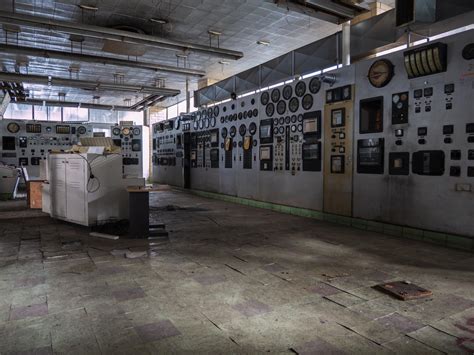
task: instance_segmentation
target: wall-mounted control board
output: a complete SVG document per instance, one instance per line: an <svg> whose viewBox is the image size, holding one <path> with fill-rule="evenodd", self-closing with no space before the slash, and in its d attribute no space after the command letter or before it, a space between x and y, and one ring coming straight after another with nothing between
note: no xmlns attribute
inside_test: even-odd
<svg viewBox="0 0 474 355"><path fill-rule="evenodd" d="M48 122L4 119L0 121L1 140L0 153L0 161L5 164L18 167L22 166L26 167L28 174L32 177L38 177L40 171L39 166L41 160L45 160L50 152L63 152L71 148L74 144L78 144L81 137L92 137L92 126L88 124L72 123Z"/></svg>
<svg viewBox="0 0 474 355"><path fill-rule="evenodd" d="M474 56L469 55L473 46L474 30L465 32L380 57L357 62L324 74L290 82L192 113L187 124L173 130L189 137L189 153L184 143L183 156L189 155L189 188L322 211L328 213L474 237ZM170 132L163 128L155 134L176 148L176 142L169 138ZM186 161L179 168L181 173L171 184L182 185ZM166 169L159 169L154 181L161 181Z"/></svg>
<svg viewBox="0 0 474 355"><path fill-rule="evenodd" d="M127 177L138 177L149 178L149 160L150 156L149 139L149 128L145 126L135 125L117 125L111 127L111 137L115 145L121 148L121 151L123 163L123 174Z"/></svg>

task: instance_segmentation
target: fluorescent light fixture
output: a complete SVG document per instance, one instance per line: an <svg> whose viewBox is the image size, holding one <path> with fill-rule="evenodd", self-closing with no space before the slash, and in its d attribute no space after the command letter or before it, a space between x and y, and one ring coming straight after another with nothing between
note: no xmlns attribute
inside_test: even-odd
<svg viewBox="0 0 474 355"><path fill-rule="evenodd" d="M214 30L208 30L208 32L207 30L208 34L218 36L222 34L222 32Z"/></svg>
<svg viewBox="0 0 474 355"><path fill-rule="evenodd" d="M181 58L187 58L188 56L187 54L181 53L176 53L176 57Z"/></svg>
<svg viewBox="0 0 474 355"><path fill-rule="evenodd" d="M85 5L81 4L77 6L83 10L94 11L98 11L99 8L94 6L89 5Z"/></svg>
<svg viewBox="0 0 474 355"><path fill-rule="evenodd" d="M227 65L231 63L229 61L221 60L220 62L219 60L219 64L226 65Z"/></svg>
<svg viewBox="0 0 474 355"><path fill-rule="evenodd" d="M260 45L269 46L270 44L270 42L265 40L258 40L256 43Z"/></svg>
<svg viewBox="0 0 474 355"><path fill-rule="evenodd" d="M168 20L161 18L150 18L149 21L152 22L160 24L167 24L168 22Z"/></svg>

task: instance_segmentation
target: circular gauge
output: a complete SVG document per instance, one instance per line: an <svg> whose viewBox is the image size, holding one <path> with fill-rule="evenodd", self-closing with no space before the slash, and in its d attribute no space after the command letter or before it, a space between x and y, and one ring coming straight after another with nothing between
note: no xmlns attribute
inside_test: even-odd
<svg viewBox="0 0 474 355"><path fill-rule="evenodd" d="M207 117L212 117L214 110L213 112L213 108L209 108L207 111Z"/></svg>
<svg viewBox="0 0 474 355"><path fill-rule="evenodd" d="M236 112L234 115L233 113L233 117L232 115L234 121L236 121L238 116Z"/></svg>
<svg viewBox="0 0 474 355"><path fill-rule="evenodd" d="M232 138L235 137L237 130L235 126L232 126L229 131L230 138L231 136Z"/></svg>
<svg viewBox="0 0 474 355"><path fill-rule="evenodd" d="M299 106L299 101L297 97L293 97L289 102L289 110L294 113L295 112L298 110Z"/></svg>
<svg viewBox="0 0 474 355"><path fill-rule="evenodd" d="M249 112L245 111L243 113L243 118L246 119L247 119L248 115L248 113Z"/></svg>
<svg viewBox="0 0 474 355"><path fill-rule="evenodd" d="M245 107L245 101L242 101L240 104L240 105L242 108Z"/></svg>
<svg viewBox="0 0 474 355"><path fill-rule="evenodd" d="M20 128L19 124L15 122L12 122L7 125L7 130L11 133L17 133L20 129Z"/></svg>
<svg viewBox="0 0 474 355"><path fill-rule="evenodd" d="M227 111L227 107L225 105L223 108L223 112L226 112Z"/></svg>
<svg viewBox="0 0 474 355"><path fill-rule="evenodd" d="M280 100L277 105L277 110L278 114L282 115L283 114L285 113L286 109L286 102L284 100Z"/></svg>
<svg viewBox="0 0 474 355"><path fill-rule="evenodd" d="M247 112L247 116L248 118L252 118L253 114L253 112L254 111L250 110Z"/></svg>
<svg viewBox="0 0 474 355"><path fill-rule="evenodd" d="M297 118L298 122L302 122L303 120L303 114L299 114Z"/></svg>
<svg viewBox="0 0 474 355"><path fill-rule="evenodd" d="M128 136L130 133L130 128L126 127L122 128L122 133L124 136Z"/></svg>
<svg viewBox="0 0 474 355"><path fill-rule="evenodd" d="M235 108L235 104L232 104L231 106L231 110L234 110Z"/></svg>
<svg viewBox="0 0 474 355"><path fill-rule="evenodd" d="M389 60L385 59L381 59L374 62L369 69L368 74L368 79L371 85L377 88L381 88L385 86L390 82L394 75L394 66Z"/></svg>
<svg viewBox="0 0 474 355"><path fill-rule="evenodd" d="M263 92L260 98L260 101L262 105L267 105L269 101L270 97L269 98L269 93L267 92Z"/></svg>
<svg viewBox="0 0 474 355"><path fill-rule="evenodd" d="M398 109L402 109L403 107L403 103L402 102L398 102L396 106Z"/></svg>
<svg viewBox="0 0 474 355"><path fill-rule="evenodd" d="M306 92L306 86L305 82L301 81L297 83L295 87L295 93L298 97L302 97Z"/></svg>
<svg viewBox="0 0 474 355"><path fill-rule="evenodd" d="M253 109L253 111L252 112L254 117L257 117L258 115L258 109Z"/></svg>
<svg viewBox="0 0 474 355"><path fill-rule="evenodd" d="M283 125L285 121L284 117L280 117L279 122L280 125Z"/></svg>
<svg viewBox="0 0 474 355"><path fill-rule="evenodd" d="M204 127L204 119L200 119L202 120L199 120L199 129L203 129Z"/></svg>
<svg viewBox="0 0 474 355"><path fill-rule="evenodd" d="M199 124L198 121L194 121L193 125L193 129L196 130L199 128Z"/></svg>
<svg viewBox="0 0 474 355"><path fill-rule="evenodd" d="M225 128L222 128L221 133L222 138L226 139L224 138L226 138L228 133L227 128L223 127Z"/></svg>
<svg viewBox="0 0 474 355"><path fill-rule="evenodd" d="M299 131L297 132L302 132L303 130L303 125L302 124L298 124L297 130Z"/></svg>
<svg viewBox="0 0 474 355"><path fill-rule="evenodd" d="M181 118L177 118L175 121L175 129L178 130L180 128L181 124Z"/></svg>
<svg viewBox="0 0 474 355"><path fill-rule="evenodd" d="M53 129L49 126L47 127L46 128L46 132L50 133L52 130ZM115 133L113 134L118 135L120 134L120 129L118 128L114 128L113 133L115 129L116 131L117 132L119 133Z"/></svg>
<svg viewBox="0 0 474 355"><path fill-rule="evenodd" d="M216 123L216 118L214 117L212 117L210 123L211 127L215 127Z"/></svg>
<svg viewBox="0 0 474 355"><path fill-rule="evenodd" d="M208 118L207 117L204 121L204 126L207 130L209 127L210 123L210 119Z"/></svg>
<svg viewBox="0 0 474 355"><path fill-rule="evenodd" d="M257 126L256 123L252 122L249 126L249 132L252 136L253 135L255 134L257 130Z"/></svg>
<svg viewBox="0 0 474 355"><path fill-rule="evenodd" d="M466 60L470 60L474 59L474 43L470 43L464 47L462 53L462 57Z"/></svg>
<svg viewBox="0 0 474 355"><path fill-rule="evenodd" d="M279 127L274 127L273 129L273 133L274 135L278 134L279 129L277 128Z"/></svg>
<svg viewBox="0 0 474 355"><path fill-rule="evenodd" d="M241 120L242 120L243 116L243 114L244 113L240 112L238 114L238 119Z"/></svg>
<svg viewBox="0 0 474 355"><path fill-rule="evenodd" d="M297 116L296 115L292 115L291 117L291 121L292 123L296 123L297 121Z"/></svg>
<svg viewBox="0 0 474 355"><path fill-rule="evenodd" d="M279 121L278 118L274 118L273 122L274 126L278 125Z"/></svg>
<svg viewBox="0 0 474 355"><path fill-rule="evenodd" d="M303 109L308 110L313 106L313 99L312 95L308 94L307 94L303 97L302 101L302 105Z"/></svg>
<svg viewBox="0 0 474 355"><path fill-rule="evenodd" d="M312 94L316 94L320 91L321 85L321 80L317 77L313 78L312 78L309 84L309 89Z"/></svg>
<svg viewBox="0 0 474 355"><path fill-rule="evenodd" d="M266 106L266 115L270 117L271 116L273 116L275 109L274 104L270 103Z"/></svg>
<svg viewBox="0 0 474 355"><path fill-rule="evenodd" d="M253 97L251 100L251 105L254 105L255 104L255 100Z"/></svg>
<svg viewBox="0 0 474 355"><path fill-rule="evenodd" d="M272 102L276 103L277 102L280 100L280 90L277 88L276 88L272 90L271 94L271 98Z"/></svg>
<svg viewBox="0 0 474 355"><path fill-rule="evenodd" d="M278 129L279 134L284 134L284 127L282 126L281 125Z"/></svg>
<svg viewBox="0 0 474 355"><path fill-rule="evenodd" d="M197 110L195 118L198 119L202 118L201 117L201 113L202 112L198 111Z"/></svg>
<svg viewBox="0 0 474 355"><path fill-rule="evenodd" d="M289 124L291 121L291 120L290 116L286 116L285 119L285 124Z"/></svg>
<svg viewBox="0 0 474 355"><path fill-rule="evenodd" d="M257 140L253 140L253 143L252 143L254 147L256 147L258 143Z"/></svg>
<svg viewBox="0 0 474 355"><path fill-rule="evenodd" d="M247 130L245 124L241 124L243 125L240 125L239 130L239 134L243 137L246 133Z"/></svg>
<svg viewBox="0 0 474 355"><path fill-rule="evenodd" d="M213 109L213 114L216 118L218 116L220 111L219 106L215 106Z"/></svg>
<svg viewBox="0 0 474 355"><path fill-rule="evenodd" d="M86 127L82 126L79 126L77 129L78 134L82 135L86 133L87 131Z"/></svg>
<svg viewBox="0 0 474 355"><path fill-rule="evenodd" d="M397 93L396 95L393 95L392 100L394 104L396 104L400 101L400 97Z"/></svg>
<svg viewBox="0 0 474 355"><path fill-rule="evenodd" d="M401 101L406 101L408 98L407 94L402 94L400 97Z"/></svg>
<svg viewBox="0 0 474 355"><path fill-rule="evenodd" d="M141 132L140 128L137 127L133 129L133 135L140 135Z"/></svg>
<svg viewBox="0 0 474 355"><path fill-rule="evenodd" d="M290 85L286 85L283 89L282 91L283 97L284 99L289 100L292 95L293 91L292 87Z"/></svg>
<svg viewBox="0 0 474 355"><path fill-rule="evenodd" d="M292 133L296 132L297 128L297 126L295 125L291 125L291 132L294 132Z"/></svg>
<svg viewBox="0 0 474 355"><path fill-rule="evenodd" d="M221 116L220 121L222 123L224 123L225 119L225 117L223 116Z"/></svg>

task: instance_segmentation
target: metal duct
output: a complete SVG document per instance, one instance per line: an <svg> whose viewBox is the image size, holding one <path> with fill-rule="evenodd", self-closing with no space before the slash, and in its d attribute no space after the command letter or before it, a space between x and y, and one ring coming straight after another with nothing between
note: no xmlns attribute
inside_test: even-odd
<svg viewBox="0 0 474 355"><path fill-rule="evenodd" d="M127 106L119 106L98 104L77 102L65 101L46 100L36 99L28 99L24 101L20 101L21 104L25 104L41 106L47 106L70 107L79 108L96 109L107 110L130 111L136 111Z"/></svg>
<svg viewBox="0 0 474 355"><path fill-rule="evenodd" d="M180 94L180 90L165 88L161 88L150 86L141 86L122 84L97 82L93 81L77 80L72 79L56 78L45 76L26 74L20 74L0 72L0 81L46 85L70 87L91 90L111 91L132 92L136 92L148 94L157 94L165 96L175 96Z"/></svg>
<svg viewBox="0 0 474 355"><path fill-rule="evenodd" d="M206 75L205 71L186 68L182 68L144 62L135 61L92 55L51 50L45 50L37 48L29 47L16 46L0 44L0 50L9 53L21 55L56 59L70 61L76 61L100 64L106 64L118 66L123 66L147 70L170 73L188 76L202 77Z"/></svg>
<svg viewBox="0 0 474 355"><path fill-rule="evenodd" d="M120 30L78 23L61 21L52 19L0 11L0 23L11 25L37 27L75 35L82 35L88 37L118 41L127 43L140 44L163 49L183 51L193 51L228 59L239 59L243 57L243 52L211 47L147 35Z"/></svg>

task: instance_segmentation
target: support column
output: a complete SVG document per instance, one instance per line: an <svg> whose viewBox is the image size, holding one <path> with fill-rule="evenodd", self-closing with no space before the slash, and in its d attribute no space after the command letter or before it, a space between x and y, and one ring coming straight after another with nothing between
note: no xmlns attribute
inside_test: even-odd
<svg viewBox="0 0 474 355"><path fill-rule="evenodd" d="M342 62L343 66L347 66L351 64L350 47L350 29L351 23L352 22L348 21L342 24Z"/></svg>

